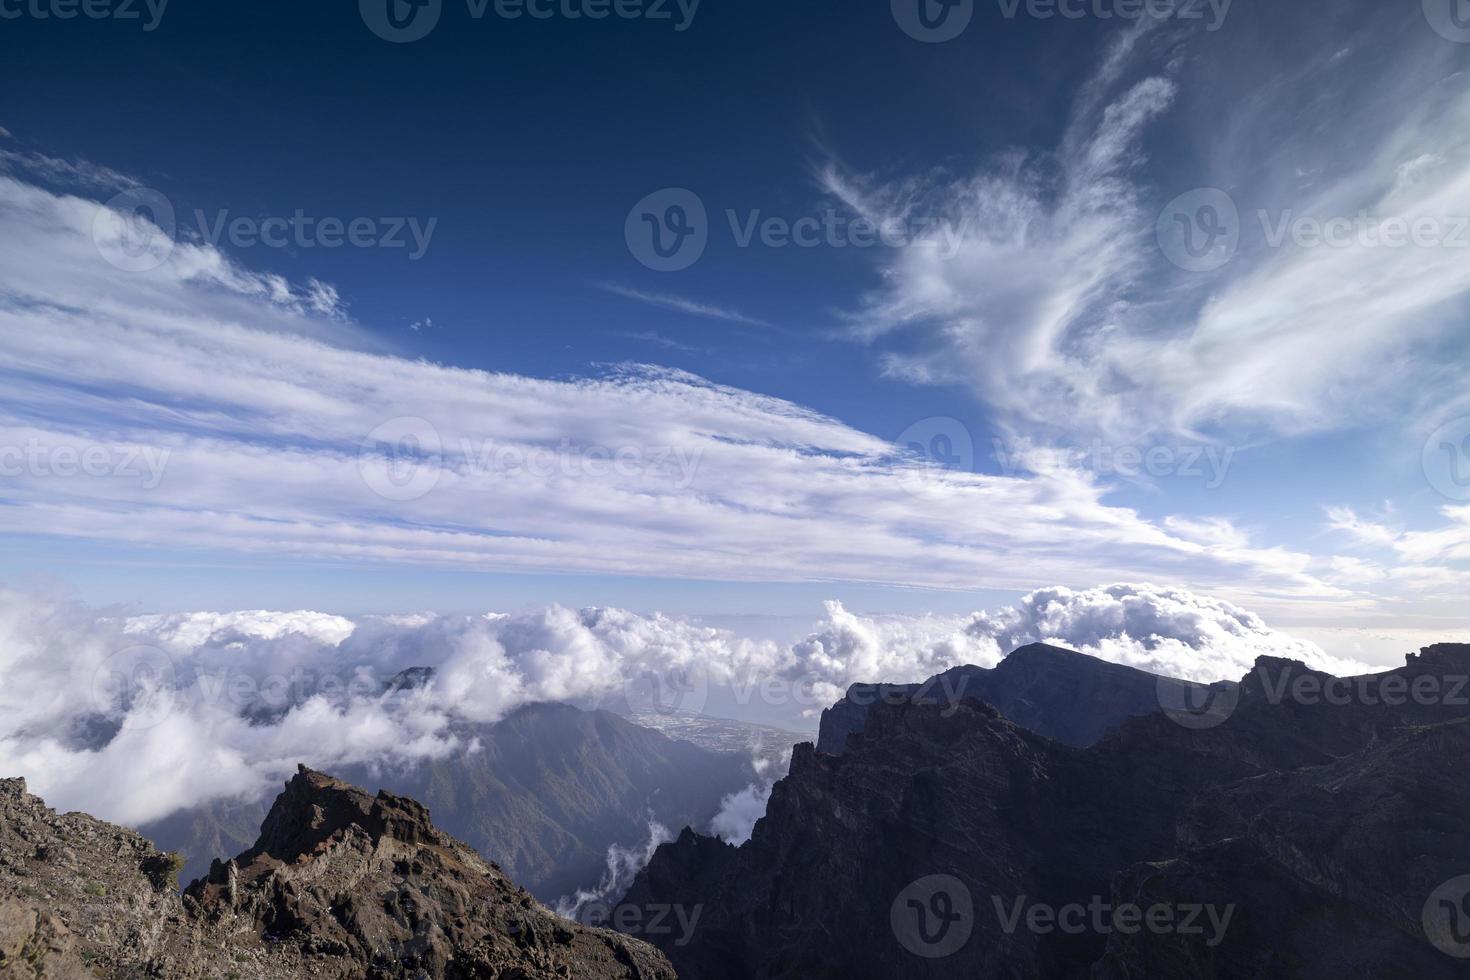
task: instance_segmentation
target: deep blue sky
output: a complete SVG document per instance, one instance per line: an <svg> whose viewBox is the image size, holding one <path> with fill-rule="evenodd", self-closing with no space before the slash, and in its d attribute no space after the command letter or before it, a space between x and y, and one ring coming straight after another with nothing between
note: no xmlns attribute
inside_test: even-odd
<svg viewBox="0 0 1470 980"><path fill-rule="evenodd" d="M623 244L623 217L643 195L668 185L694 188L717 215L725 209L799 218L823 207L811 173L825 143L862 169L971 164L997 145L1051 143L1100 29L1094 24L1005 23L1003 35L981 29L985 17L955 43L925 46L897 31L886 4L703 2L690 29L679 34L667 23L471 20L462 3L450 2L435 33L416 43L390 46L367 31L352 3L175 4L151 34L113 21L6 22L4 126L55 154L83 156L142 177L191 208L249 214L398 215L440 219L427 257L411 264L402 253L346 249L294 257L261 247L246 255L252 265L336 283L361 321L417 355L538 375L585 371L591 362L647 357L808 404L881 434L896 418L972 411L972 400L890 383L874 398L872 360L856 347L822 339L873 272L868 256L825 249L740 249L721 233L698 266L677 275L654 274L633 261ZM779 333L650 310L593 288L607 280L730 306L779 326ZM701 350L695 354L632 341L619 333L651 331ZM427 316L436 326L419 338L404 329ZM814 375L865 382L812 385Z"/></svg>
<svg viewBox="0 0 1470 980"><path fill-rule="evenodd" d="M1111 78L1100 67L1129 28L1115 20L1006 18L997 2L977 2L972 25L953 42L921 44L898 28L888 2L703 0L688 31L662 20L471 19L462 0L448 0L436 31L414 44L389 44L367 29L355 3L171 2L156 30L117 20L0 19L0 121L15 152L103 164L167 195L188 227L195 209L232 216L403 217L436 222L426 255L411 262L402 249L222 247L244 269L335 286L368 350L542 379L580 378L627 360L680 368L720 385L781 398L888 441L926 417L958 418L979 443L975 470L998 473L988 445L997 432L1086 447L1094 429L1018 410L1019 395L985 376L989 350L1005 374L1038 367L991 332L964 340L981 310L998 330L1031 313L990 299L1010 283L977 260L952 308L925 307L912 322L950 319L932 331L894 330L873 346L853 340L853 319L898 280L919 290L927 280L874 249L736 247L725 210L797 220L837 203L818 175L829 165L899 199L1009 201L991 185L964 190L971 175L1009 173L1005 154L1023 149L1032 163L1005 188L1057 212L1052 237L1065 244L1087 179L1106 197L1137 195L1120 227L1194 187L1224 187L1248 210L1362 201L1321 187L1356 188L1350 162L1390 173L1417 160L1454 162L1462 147L1445 136L1467 46L1436 36L1418 4L1235 3L1218 31L1176 23L1150 33ZM1155 444L1227 444L1237 455L1224 488L1172 477L1118 485L1106 498L1175 533L1181 518L1209 552L1245 546L1244 537L1215 540L1191 522L1227 521L1257 549L1309 554L1317 577L1346 549L1387 545L1399 560L1461 576L1454 555L1407 552L1369 531L1345 543L1325 509L1349 506L1374 525L1437 521L1447 501L1427 482L1418 457L1427 432L1457 413L1437 401L1344 408L1344 394L1363 390L1363 365L1419 365L1392 378L1400 394L1430 392L1461 349L1421 311L1383 313L1379 333L1422 340L1413 351L1344 342L1354 357L1310 372L1303 366L1334 350L1320 332L1250 367L1257 343L1307 319L1287 304L1223 342L1203 328L1186 367L1164 342L1145 348L1129 369L1169 397L1123 410ZM211 552L191 555L40 528L6 537L0 573L56 576L95 600L139 602L147 607L310 604L339 611L548 601L604 602L696 612L792 614L833 593L866 608L963 609L1005 593L993 587L911 591L912 580L833 585L841 571L801 572L797 586L579 569L575 578L490 567L415 567ZM1219 296L1272 288L1240 259L1216 280L1184 279L1171 267L1130 269L1115 295L1091 296L1077 332L1102 337L1121 303L1148 314L1137 338L1183 333ZM624 218L643 196L669 186L693 189L711 212L711 246L689 270L659 274L638 263L624 241ZM1129 142L1138 163L1101 178L1071 159L1069 133L1114 125L1128 87L1150 77L1173 89ZM1118 237L1103 234L1096 248L1043 250L1015 272L1054 271L1058 293ZM1242 378L1195 400L1189 373L1217 362ZM638 301L641 293L739 313L722 319ZM1418 72L1409 97L1387 82L1409 55ZM1369 573L1355 565L1333 598L1351 603ZM1070 585L1106 580L1112 565L1093 559ZM1410 97L1445 101L1441 117L1419 119ZM1076 515L1046 515L1064 546ZM1191 558L1158 566L1192 585ZM1089 384L1110 387L1117 367L1098 364ZM1043 372L1018 386L1045 400ZM1259 586L1276 599L1299 594L1297 586ZM1389 126L1402 118L1417 121L1396 143ZM1242 257L1260 246L1244 222ZM1264 421L1240 405L1271 404ZM996 569L1021 558L997 549Z"/></svg>

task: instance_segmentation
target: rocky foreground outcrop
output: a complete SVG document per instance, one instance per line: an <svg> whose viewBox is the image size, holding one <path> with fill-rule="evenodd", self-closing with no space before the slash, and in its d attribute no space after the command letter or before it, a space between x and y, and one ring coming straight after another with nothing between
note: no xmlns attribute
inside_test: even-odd
<svg viewBox="0 0 1470 980"><path fill-rule="evenodd" d="M142 977L271 980L278 978L447 978L675 980L662 954L638 940L560 920L469 847L434 828L425 809L411 799L380 792L377 796L303 767L274 802L255 846L231 862L219 863L181 895L177 889L178 862L139 835L81 814L57 814L27 792L22 780L0 780L0 978Z"/></svg>
<svg viewBox="0 0 1470 980"><path fill-rule="evenodd" d="M801 745L749 842L738 848L688 832L658 850L623 901L626 905L698 908L698 928L688 935L654 936L686 980L965 978L1293 978L1470 977L1470 647L1440 645L1386 674L1340 681L1290 661L1263 659L1240 685L1221 686L1209 711L1178 704L1176 689L1162 687L1163 710L1127 719L1089 748L1072 747L1025 729L984 701L879 700L837 757Z"/></svg>

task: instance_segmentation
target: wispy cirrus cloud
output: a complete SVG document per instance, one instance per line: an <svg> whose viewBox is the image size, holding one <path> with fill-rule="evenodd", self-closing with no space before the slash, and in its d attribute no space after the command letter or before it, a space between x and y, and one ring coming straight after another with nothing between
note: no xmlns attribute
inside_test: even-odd
<svg viewBox="0 0 1470 980"><path fill-rule="evenodd" d="M134 189L143 185L137 178L83 159L64 159L36 152L0 149L0 173L21 173L50 184L65 187L80 187L95 191L118 192ZM0 136L11 138L7 131L0 129Z"/></svg>
<svg viewBox="0 0 1470 980"><path fill-rule="evenodd" d="M675 294L644 291L613 282L598 283L598 288L608 293L648 305L701 318L717 320L749 326L772 327L767 321L748 316L736 310L695 301Z"/></svg>
<svg viewBox="0 0 1470 980"><path fill-rule="evenodd" d="M0 245L0 264L12 271L0 292L0 441L18 466L8 479L0 532L125 545L159 555L229 554L344 562L754 581L847 581L949 588L1015 588L1129 576L1335 601L1346 594L1320 577L1329 564L1309 554L1259 544L1226 520L1152 519L1108 502L1110 488L1091 474L1063 467L1043 474L992 475L929 469L894 444L792 403L650 365L626 365L593 377L551 380L429 363L389 353L342 314L341 300L326 284L295 285L251 272L205 244L173 243L156 267L136 273L111 262L114 217L97 202L0 177L0 210L11 232ZM103 472L77 465L91 453Z"/></svg>
<svg viewBox="0 0 1470 980"><path fill-rule="evenodd" d="M874 220L899 220L910 213L938 214L966 237L950 257L914 247L883 256L882 283L851 312L849 336L876 348L889 374L919 383L968 387L1010 425L1056 441L1170 432L1250 441L1403 418L1424 405L1464 400L1463 386L1444 365L1465 355L1464 315L1470 295L1470 148L1465 46L1446 44L1415 17L1415 13L1360 24L1364 43L1344 47L1339 29L1317 38L1309 21L1287 60L1272 60L1268 50L1216 37L1195 39L1169 29L1124 33L1085 90L1056 146L1003 153L972 173L938 172L883 178L826 165L818 179L835 198ZM1222 216L1240 244L1222 265L1202 271L1175 266L1155 231L1166 204L1190 184L1218 189L1235 213ZM1365 224L1367 233L1320 245L1279 231L1301 220ZM1384 219L1445 231L1435 242L1394 247L1371 238ZM1220 61L1253 64L1249 72L1221 73Z"/></svg>

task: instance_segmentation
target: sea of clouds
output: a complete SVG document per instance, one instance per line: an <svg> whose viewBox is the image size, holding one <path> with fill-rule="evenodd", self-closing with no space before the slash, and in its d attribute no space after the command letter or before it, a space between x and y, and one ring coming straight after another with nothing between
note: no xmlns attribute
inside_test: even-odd
<svg viewBox="0 0 1470 980"><path fill-rule="evenodd" d="M260 798L303 763L326 770L349 764L400 766L477 749L474 726L495 722L521 705L554 700L592 706L698 712L712 690L737 687L755 694L782 685L807 692L811 711L835 700L855 681L914 682L962 662L992 667L1012 648L1044 640L1147 670L1197 680L1238 679L1260 655L1291 657L1342 675L1371 669L1274 630L1246 609L1183 590L1139 584L1086 589L1044 588L999 611L947 617L864 616L829 601L825 616L807 636L790 644L748 638L682 618L609 608L570 609L555 605L507 614L343 617L314 612L231 611L139 616L84 605L55 594L0 589L0 776L21 776L53 806L89 812L125 824L142 824L214 799ZM773 775L730 799L714 830L731 839L743 839L762 810ZM421 665L435 668L426 684L389 684L400 671Z"/></svg>

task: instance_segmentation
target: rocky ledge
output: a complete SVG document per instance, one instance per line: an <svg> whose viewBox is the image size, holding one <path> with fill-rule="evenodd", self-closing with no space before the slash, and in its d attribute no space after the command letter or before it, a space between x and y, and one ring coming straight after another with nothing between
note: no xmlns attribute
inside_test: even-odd
<svg viewBox="0 0 1470 980"><path fill-rule="evenodd" d="M636 939L560 920L469 847L434 828L425 809L412 800L385 793L374 795L303 767L274 802L255 846L230 862L216 862L207 877L177 892L177 861L136 834L81 814L58 815L28 793L22 780L0 780L0 978L140 977L274 980L278 978L449 978L674 980L675 974L659 952Z"/></svg>

